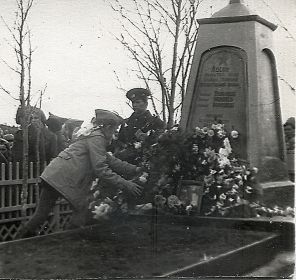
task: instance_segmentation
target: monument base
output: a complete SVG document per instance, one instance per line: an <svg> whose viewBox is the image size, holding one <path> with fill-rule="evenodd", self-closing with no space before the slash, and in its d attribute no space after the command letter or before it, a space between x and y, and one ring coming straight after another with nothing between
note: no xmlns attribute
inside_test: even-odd
<svg viewBox="0 0 296 280"><path fill-rule="evenodd" d="M294 207L295 193L295 184L288 180L284 180L286 181L278 181L262 183L260 184L262 188L263 194L263 198L264 204L265 202L267 206L274 206L276 205L282 207L288 207L286 206Z"/></svg>

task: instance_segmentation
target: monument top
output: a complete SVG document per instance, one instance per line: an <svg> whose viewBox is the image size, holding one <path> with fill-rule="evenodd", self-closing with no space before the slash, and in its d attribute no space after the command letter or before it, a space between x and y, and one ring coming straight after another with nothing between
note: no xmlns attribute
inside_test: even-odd
<svg viewBox="0 0 296 280"><path fill-rule="evenodd" d="M254 14L244 5L242 0L230 0L229 4L224 8L213 14L212 18L223 17L244 16Z"/></svg>

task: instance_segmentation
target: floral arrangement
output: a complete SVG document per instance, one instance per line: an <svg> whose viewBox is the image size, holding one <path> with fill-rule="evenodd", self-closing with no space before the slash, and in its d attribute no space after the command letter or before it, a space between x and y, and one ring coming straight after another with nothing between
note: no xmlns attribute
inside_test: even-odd
<svg viewBox="0 0 296 280"><path fill-rule="evenodd" d="M136 182L144 186L144 194L137 207L134 202L133 208L147 209L147 205L152 206L161 212L166 213L193 215L197 213L207 216L242 217L253 217L283 215L295 216L292 208L283 209L279 207L269 208L260 202L260 189L256 180L257 168L249 166L247 162L237 157L236 152L232 147L236 147L239 140L239 132L235 130L227 132L223 124L215 123L209 126L201 128L197 127L190 133L184 133L177 127L167 130L159 136L156 143L147 145L145 141L133 143L142 166L148 171L136 178ZM111 213L128 211L131 200L127 198L127 195L119 191L111 198L102 196L95 203L94 213L96 218L108 217ZM193 180L203 187L202 205L196 205L189 200L180 199L180 184L181 180Z"/></svg>

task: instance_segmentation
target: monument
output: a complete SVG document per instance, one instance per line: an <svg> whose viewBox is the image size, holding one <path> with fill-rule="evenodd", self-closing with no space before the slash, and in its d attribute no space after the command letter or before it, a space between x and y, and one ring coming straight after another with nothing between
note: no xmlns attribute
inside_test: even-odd
<svg viewBox="0 0 296 280"><path fill-rule="evenodd" d="M240 158L248 161L251 165L259 168L258 179L264 191L273 197L277 196L277 191L282 191L282 186L289 190L286 199L292 202L294 198L292 184L288 179L288 174L285 162L286 158L280 106L279 91L275 58L273 52L273 32L278 27L272 23L253 13L244 5L243 1L235 0L230 0L229 4L210 18L199 19L199 33L181 116L181 127L186 130L199 126L207 125L215 120L221 120L228 130L236 130L240 133L239 142L236 151Z"/></svg>

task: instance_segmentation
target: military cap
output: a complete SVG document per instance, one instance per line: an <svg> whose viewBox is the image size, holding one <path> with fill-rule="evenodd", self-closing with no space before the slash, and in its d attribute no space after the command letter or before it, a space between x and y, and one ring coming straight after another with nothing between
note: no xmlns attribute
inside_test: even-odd
<svg viewBox="0 0 296 280"><path fill-rule="evenodd" d="M141 100L147 101L149 96L151 95L149 90L142 88L133 88L126 93L126 97L130 100L132 101L140 99Z"/></svg>
<svg viewBox="0 0 296 280"><path fill-rule="evenodd" d="M103 124L118 125L124 122L123 118L118 115L117 113L102 109L96 109L95 112L96 116L96 120L97 124Z"/></svg>

